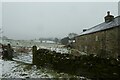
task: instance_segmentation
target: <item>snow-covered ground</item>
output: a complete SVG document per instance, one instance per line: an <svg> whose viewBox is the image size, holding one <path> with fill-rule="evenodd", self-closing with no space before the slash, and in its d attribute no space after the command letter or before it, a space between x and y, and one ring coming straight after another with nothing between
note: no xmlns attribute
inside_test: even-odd
<svg viewBox="0 0 120 80"><path fill-rule="evenodd" d="M17 57L13 58L15 61L5 61L1 59L0 60L0 70L1 68L0 73L0 78L8 78L8 79L9 80L9 78L21 78L27 79L32 78L77 78L83 80L81 79L85 79L85 77L71 75L66 73L59 73L51 69L49 69L41 67L38 69L35 65L31 65L32 61L32 53L19 53Z"/></svg>
<svg viewBox="0 0 120 80"><path fill-rule="evenodd" d="M85 77L75 76L64 73L57 73L56 71L40 67L38 70L37 67L34 65L29 65L21 63L20 63L13 61L6 61L0 60L0 64L2 64L2 68L0 69L2 69L2 73L1 78L25 78L29 79L30 78L78 78L82 80L83 79L85 79Z"/></svg>
<svg viewBox="0 0 120 80"><path fill-rule="evenodd" d="M0 58L0 79L2 76L2 62Z"/></svg>
<svg viewBox="0 0 120 80"><path fill-rule="evenodd" d="M0 78L28 78L26 79L33 78L72 78L70 77L74 78L78 78L80 80L85 79L85 77L71 75L66 73L59 73L51 69L49 69L41 67L38 69L35 65L31 65L32 61L32 53L30 52L26 53L15 53L18 55L12 59L15 61L5 61L1 59L1 56L0 59ZM18 41L20 42L14 41L8 41L12 44L11 45L15 47L20 46L27 47L31 47L31 49L33 45L35 45L39 48L45 48L50 50L53 51L64 53L68 53L68 50L66 48L62 48L62 45L54 44L48 44L42 43L44 44L39 43L35 43L35 42L32 43L28 41L29 42L23 41ZM7 41L2 41L6 44L7 44ZM20 43L17 45L16 44L16 43ZM28 64L25 64L26 63Z"/></svg>
<svg viewBox="0 0 120 80"><path fill-rule="evenodd" d="M48 49L52 51L55 51L61 53L68 53L68 50L66 48L56 47L58 48L54 47L39 47L41 48Z"/></svg>
<svg viewBox="0 0 120 80"><path fill-rule="evenodd" d="M41 70L36 68L36 66L27 65L21 64L23 63L18 63L14 61L2 61L2 78L51 78L51 76L46 73L42 72Z"/></svg>
<svg viewBox="0 0 120 80"><path fill-rule="evenodd" d="M27 63L32 64L32 53L18 53L20 54L16 53L20 56L15 56L17 57L13 58L13 60L18 61L24 62Z"/></svg>

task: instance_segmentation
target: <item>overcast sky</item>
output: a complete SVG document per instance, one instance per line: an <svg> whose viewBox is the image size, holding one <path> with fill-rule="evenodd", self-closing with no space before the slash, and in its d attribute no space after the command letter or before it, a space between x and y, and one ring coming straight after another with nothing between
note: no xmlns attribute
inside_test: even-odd
<svg viewBox="0 0 120 80"><path fill-rule="evenodd" d="M19 39L31 39L43 37L55 37L62 38L66 36L70 33L73 32L78 34L82 32L83 29L92 27L103 22L104 22L104 16L105 16L107 11L111 11L111 14L115 16L119 15L118 14L118 3L116 2L5 2L3 3L2 4L2 23L4 32L3 35L10 37L8 38Z"/></svg>

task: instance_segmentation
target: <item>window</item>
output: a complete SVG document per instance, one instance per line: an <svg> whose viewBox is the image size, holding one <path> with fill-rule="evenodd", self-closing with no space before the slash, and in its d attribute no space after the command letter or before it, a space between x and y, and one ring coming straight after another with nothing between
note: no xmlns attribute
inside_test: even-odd
<svg viewBox="0 0 120 80"><path fill-rule="evenodd" d="M98 41L98 37L97 35L95 40Z"/></svg>
<svg viewBox="0 0 120 80"><path fill-rule="evenodd" d="M74 39L73 42L76 42Z"/></svg>

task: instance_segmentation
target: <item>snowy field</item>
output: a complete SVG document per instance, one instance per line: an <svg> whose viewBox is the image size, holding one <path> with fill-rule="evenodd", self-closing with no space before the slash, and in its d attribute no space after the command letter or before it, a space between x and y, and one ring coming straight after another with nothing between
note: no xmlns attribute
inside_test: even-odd
<svg viewBox="0 0 120 80"><path fill-rule="evenodd" d="M2 44L6 44L10 43L12 47L27 47L31 48L35 45L39 48L37 49L42 48L49 49L49 50L63 53L68 53L68 50L65 48L63 48L64 45L53 43L43 43L31 41L25 40L27 41L23 40L22 41L16 40L10 40L12 41L8 40L4 40L3 39Z"/></svg>

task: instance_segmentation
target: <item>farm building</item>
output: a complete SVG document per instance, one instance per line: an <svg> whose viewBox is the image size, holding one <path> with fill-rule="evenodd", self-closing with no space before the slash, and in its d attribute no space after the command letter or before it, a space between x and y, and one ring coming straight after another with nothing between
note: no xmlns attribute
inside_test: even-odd
<svg viewBox="0 0 120 80"><path fill-rule="evenodd" d="M93 27L85 30L78 36L75 37L75 42L73 46L75 46L73 47L79 50L79 51L84 52L88 54L95 54L101 57L111 57L116 58L120 57L120 16L118 16L114 18L114 16L109 14L111 13L108 10L107 14L108 15L104 17L105 20L106 21Z"/></svg>

